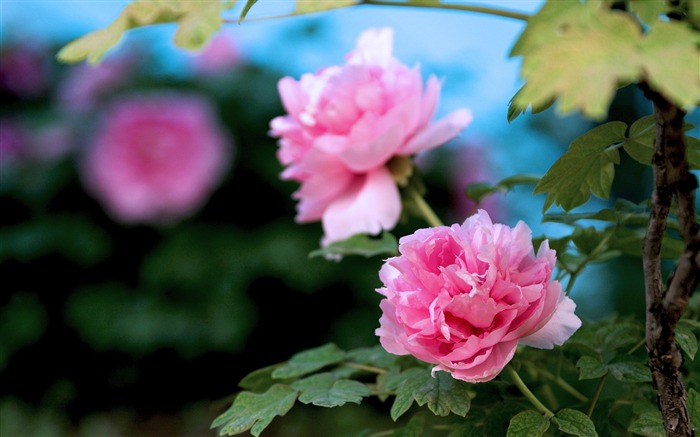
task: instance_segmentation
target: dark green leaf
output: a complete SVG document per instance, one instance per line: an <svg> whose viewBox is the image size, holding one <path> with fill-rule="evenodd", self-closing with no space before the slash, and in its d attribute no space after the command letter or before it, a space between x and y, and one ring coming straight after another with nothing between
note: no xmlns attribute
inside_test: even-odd
<svg viewBox="0 0 700 437"><path fill-rule="evenodd" d="M641 118L634 122L630 127L628 139L623 144L624 149L632 158L641 163L650 166L653 153L653 143L655 134L654 130L656 124L654 115L650 115Z"/></svg>
<svg viewBox="0 0 700 437"><path fill-rule="evenodd" d="M412 417L406 425L395 430L391 437L422 437L425 435L425 431L426 421L425 414L417 413Z"/></svg>
<svg viewBox="0 0 700 437"><path fill-rule="evenodd" d="M300 391L299 397L299 401L306 404L311 404L323 407L332 407L341 406L348 402L352 402L357 404L361 403L362 398L370 395L370 389L364 384L357 381L345 379L337 379L332 373L323 373L313 375L295 382L292 384L292 388Z"/></svg>
<svg viewBox="0 0 700 437"><path fill-rule="evenodd" d="M608 368L604 365L596 358L588 356L583 356L577 361L576 366L579 370L579 380L583 380L600 378L608 372Z"/></svg>
<svg viewBox="0 0 700 437"><path fill-rule="evenodd" d="M582 437L597 437L597 433L594 425L590 418L585 414L577 410L565 408L556 412L554 419L560 431L565 433Z"/></svg>
<svg viewBox="0 0 700 437"><path fill-rule="evenodd" d="M648 367L645 363L637 362L618 362L616 363L612 363L607 366L612 376L619 381L631 383L651 382L651 373Z"/></svg>
<svg viewBox="0 0 700 437"><path fill-rule="evenodd" d="M237 384L242 388L246 390L258 392L267 390L273 385L280 382L279 380L275 380L272 376L273 371L278 368L281 364L277 364L258 369L248 374Z"/></svg>
<svg viewBox="0 0 700 437"><path fill-rule="evenodd" d="M286 385L275 385L263 394L259 394L248 392L241 392L235 399L232 405L228 410L213 421L211 428L219 428L219 435L235 435L250 430L252 435L257 436L271 423L275 416L284 416L293 406L297 397L297 391Z"/></svg>
<svg viewBox="0 0 700 437"><path fill-rule="evenodd" d="M389 353L380 345L376 345L371 347L358 348L347 352L346 357L346 361L366 365L387 369L393 366L396 362L397 356Z"/></svg>
<svg viewBox="0 0 700 437"><path fill-rule="evenodd" d="M345 352L340 349L333 343L329 343L323 346L297 353L285 364L276 369L272 373L272 377L277 379L282 378L289 378L301 376L315 371L329 365L338 363L344 360L345 356Z"/></svg>
<svg viewBox="0 0 700 437"><path fill-rule="evenodd" d="M634 403L634 411L637 416L632 421L628 427L628 431L633 432L634 434L646 437L666 437L666 434L661 414L655 406L650 403L638 401Z"/></svg>
<svg viewBox="0 0 700 437"><path fill-rule="evenodd" d="M310 258L322 256L332 259L343 256L358 255L368 258L380 255L397 255L398 245L397 240L391 233L383 232L380 238L374 238L366 234L356 234L345 240L334 242L323 248L313 251L309 255Z"/></svg>
<svg viewBox="0 0 700 437"><path fill-rule="evenodd" d="M676 327L676 340L679 345L683 351L687 354L690 359L693 360L698 350L698 341L694 333L690 328L683 324L679 323Z"/></svg>
<svg viewBox="0 0 700 437"><path fill-rule="evenodd" d="M689 388L687 394L687 403L689 414L691 421L697 428L697 424L700 424L700 393L693 388Z"/></svg>
<svg viewBox="0 0 700 437"><path fill-rule="evenodd" d="M519 413L510 420L506 436L509 437L538 437L543 435L549 427L549 419L542 415L542 414L532 410L528 410Z"/></svg>
<svg viewBox="0 0 700 437"><path fill-rule="evenodd" d="M396 421L401 416L410 409L414 401L414 391L421 385L426 373L430 376L430 370L422 368L410 368L399 375L396 381L397 390L396 391L396 396L391 408L390 413L392 420Z"/></svg>
<svg viewBox="0 0 700 437"><path fill-rule="evenodd" d="M432 375L424 373L422 383L414 389L414 397L419 406L427 404L429 409L436 415L441 416L446 416L451 412L463 417L468 413L471 403L470 401L469 384L463 381L455 379L448 373L439 371Z"/></svg>
<svg viewBox="0 0 700 437"><path fill-rule="evenodd" d="M543 213L554 203L568 211L588 201L591 193L603 199L608 199L615 173L614 164L619 164L619 154L616 148L609 148L610 145L623 141L625 137L626 125L621 122L610 122L592 129L572 142L568 151L556 161L535 188L534 193L548 193L543 209Z"/></svg>

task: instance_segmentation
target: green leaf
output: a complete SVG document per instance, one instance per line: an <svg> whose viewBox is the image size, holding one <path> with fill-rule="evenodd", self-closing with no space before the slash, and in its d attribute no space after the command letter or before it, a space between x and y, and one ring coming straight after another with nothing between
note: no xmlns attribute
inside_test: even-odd
<svg viewBox="0 0 700 437"><path fill-rule="evenodd" d="M660 15L664 14L667 10L667 2L664 0L626 0L627 6L629 11L637 15L640 19L642 21L648 24L652 23L658 19Z"/></svg>
<svg viewBox="0 0 700 437"><path fill-rule="evenodd" d="M540 176L521 174L505 178L495 184L491 184L483 182L477 182L469 185L466 190L466 195L478 203L482 201L484 197L497 192L507 193L519 185L536 184L540 181Z"/></svg>
<svg viewBox="0 0 700 437"><path fill-rule="evenodd" d="M346 361L382 368L388 369L396 363L397 356L389 353L380 345L376 345L372 347L357 348L347 352L345 357Z"/></svg>
<svg viewBox="0 0 700 437"><path fill-rule="evenodd" d="M276 380L272 377L272 372L282 364L276 364L255 370L246 375L238 384L243 389L251 391L265 391L280 381Z"/></svg>
<svg viewBox="0 0 700 437"><path fill-rule="evenodd" d="M250 430L252 435L257 436L271 423L275 416L283 416L292 408L298 395L297 391L286 385L275 385L263 394L247 392L241 392L235 399L232 405L228 410L213 421L211 428L219 428L219 435L235 435Z"/></svg>
<svg viewBox="0 0 700 437"><path fill-rule="evenodd" d="M528 410L519 413L510 420L506 436L509 437L538 437L543 435L549 427L550 421L544 416L542 414L532 410Z"/></svg>
<svg viewBox="0 0 700 437"><path fill-rule="evenodd" d="M320 347L300 352L292 356L288 362L278 368L273 370L272 377L277 379L282 378L289 378L301 376L315 371L329 365L335 364L344 360L345 356L345 352L340 349L333 343L329 343Z"/></svg>
<svg viewBox="0 0 700 437"><path fill-rule="evenodd" d="M690 328L683 324L679 323L676 327L675 339L681 348L688 356L693 361L698 349L698 341L694 333Z"/></svg>
<svg viewBox="0 0 700 437"><path fill-rule="evenodd" d="M651 373L648 367L645 363L637 362L619 362L615 363L612 363L607 366L612 376L616 379L622 382L634 383L651 382Z"/></svg>
<svg viewBox="0 0 700 437"><path fill-rule="evenodd" d="M633 419L628 427L629 432L646 437L665 437L666 433L661 414L655 406L650 403L642 401L636 401L633 406L633 411L638 416Z"/></svg>
<svg viewBox="0 0 700 437"><path fill-rule="evenodd" d="M397 385L396 396L391 408L390 413L391 418L395 421L407 411L410 409L414 401L414 392L420 385L425 377L426 372L429 375L430 370L423 368L410 368L400 374Z"/></svg>
<svg viewBox="0 0 700 437"><path fill-rule="evenodd" d="M296 0L295 14L304 14L329 10L350 6L357 4L357 0Z"/></svg>
<svg viewBox="0 0 700 437"><path fill-rule="evenodd" d="M585 414L577 410L565 408L556 412L554 419L560 431L565 433L582 437L597 437L597 433L594 425L590 418Z"/></svg>
<svg viewBox="0 0 700 437"><path fill-rule="evenodd" d="M306 404L311 404L323 407L332 407L341 406L348 402L360 404L363 397L368 397L371 393L370 389L364 384L357 381L345 379L338 379L331 373L323 373L313 375L295 382L291 386L300 392L299 397L299 401Z"/></svg>
<svg viewBox="0 0 700 437"><path fill-rule="evenodd" d="M583 356L577 361L576 366L579 370L579 380L596 379L601 377L607 373L608 371L607 367L601 363L599 359L589 356Z"/></svg>
<svg viewBox="0 0 700 437"><path fill-rule="evenodd" d="M244 20L251 8L258 0L247 0L241 13L238 22L239 24Z"/></svg>
<svg viewBox="0 0 700 437"><path fill-rule="evenodd" d="M441 416L446 416L451 412L462 417L466 416L470 408L470 403L469 384L463 381L455 379L448 373L440 371L433 376L424 372L424 378L422 382L414 391L413 395L418 405L422 406L427 404L429 409L436 415Z"/></svg>
<svg viewBox="0 0 700 437"><path fill-rule="evenodd" d="M653 153L653 144L655 133L655 115L649 115L639 119L632 124L629 131L629 137L623 144L624 149L632 158L641 163L650 166Z"/></svg>
<svg viewBox="0 0 700 437"><path fill-rule="evenodd" d="M391 437L422 437L425 435L426 419L425 414L418 413L413 416L406 425L395 430Z"/></svg>
<svg viewBox="0 0 700 437"><path fill-rule="evenodd" d="M380 255L397 255L398 245L397 240L391 233L383 232L380 238L374 238L366 234L356 234L345 240L334 242L323 248L313 251L309 255L310 258L322 256L332 259L342 256L359 255L368 258Z"/></svg>
<svg viewBox="0 0 700 437"><path fill-rule="evenodd" d="M190 50L196 50L203 47L220 28L222 23L221 12L233 6L234 2L215 0L203 0L195 2L184 0L171 0L166 2L161 0L144 0L128 4L114 21L108 26L78 38L70 42L60 50L57 56L60 61L67 63L76 63L85 60L92 64L98 63L108 51L118 44L126 31L134 28L163 23L178 23L178 28L174 36L174 42L177 46Z"/></svg>
<svg viewBox="0 0 700 437"><path fill-rule="evenodd" d="M513 113L522 112L530 106L537 108L544 106L554 99L559 99L558 111L563 114L576 110L593 119L602 120L607 113L609 105L619 84L633 82L641 77L642 71L639 67L639 56L637 46L641 39L641 32L635 20L627 14L609 10L599 2L546 2L540 11L532 17L511 51L511 56L522 55L521 77L527 82L512 99Z"/></svg>
<svg viewBox="0 0 700 437"><path fill-rule="evenodd" d="M616 121L604 124L593 129L574 140L565 154L557 160L535 187L534 194L547 193L547 197L543 209L543 213L554 203L561 206L566 212L588 201L591 193L603 199L608 199L615 173L614 164L619 164L619 154L617 149L608 147L624 140L626 128L624 123Z"/></svg>
<svg viewBox="0 0 700 437"><path fill-rule="evenodd" d="M698 74L698 59L700 59L700 52L697 46L697 34L687 24L670 20L669 22L657 20L652 26L645 38L641 50L642 68L645 73L647 83L655 90L659 92L670 101L687 110L696 104L700 98L700 74Z"/></svg>
<svg viewBox="0 0 700 437"><path fill-rule="evenodd" d="M689 388L687 394L687 403L689 414L691 421L697 428L697 424L700 424L700 393L693 388Z"/></svg>

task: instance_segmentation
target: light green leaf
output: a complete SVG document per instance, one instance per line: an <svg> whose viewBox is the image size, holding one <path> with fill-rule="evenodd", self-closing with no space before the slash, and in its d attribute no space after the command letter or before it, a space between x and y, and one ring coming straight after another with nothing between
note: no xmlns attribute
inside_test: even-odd
<svg viewBox="0 0 700 437"><path fill-rule="evenodd" d="M350 6L357 4L357 0L296 0L295 14L304 14L329 10Z"/></svg>
<svg viewBox="0 0 700 437"><path fill-rule="evenodd" d="M589 356L583 356L576 362L576 367L579 368L579 380L583 380L600 378L608 372L607 367L601 363L599 359Z"/></svg>
<svg viewBox="0 0 700 437"><path fill-rule="evenodd" d="M506 436L509 437L538 437L543 435L549 427L550 421L544 416L542 414L532 410L526 410L515 415L510 421Z"/></svg>
<svg viewBox="0 0 700 437"><path fill-rule="evenodd" d="M329 343L320 347L300 352L292 356L289 361L272 372L272 377L277 379L282 378L289 378L301 376L315 371L327 366L343 361L346 354L333 343Z"/></svg>
<svg viewBox="0 0 700 437"><path fill-rule="evenodd" d="M612 363L607 366L612 376L619 381L631 383L652 382L651 373L648 367L645 363L637 362L619 362L617 363Z"/></svg>
<svg viewBox="0 0 700 437"><path fill-rule="evenodd" d="M587 117L599 120L604 118L617 87L622 83L628 83L638 80L643 72L639 67L639 56L637 47L641 39L641 32L635 20L629 15L608 9L599 2L547 2L539 12L529 20L528 24L511 51L511 56L522 55L521 77L527 81L510 102L516 109L508 112L515 113L522 112L530 106L537 108L545 106L554 99L559 99L558 110L562 115L579 109Z"/></svg>
<svg viewBox="0 0 700 437"><path fill-rule="evenodd" d="M653 90L657 90L669 100L684 109L689 109L700 100L700 72L698 66L700 55L696 42L697 34L686 24L674 21L655 21L647 35L641 48L642 68L645 73L645 79Z"/></svg>
<svg viewBox="0 0 700 437"><path fill-rule="evenodd" d="M560 431L565 433L582 437L597 437L597 433L594 425L590 418L585 414L577 410L565 408L556 413L553 421L555 421Z"/></svg>
<svg viewBox="0 0 700 437"><path fill-rule="evenodd" d="M366 234L356 234L345 240L334 242L323 248L313 251L309 255L310 258L321 256L333 259L335 257L342 256L359 255L368 258L380 255L397 255L398 245L396 238L391 233L383 232L380 238L374 238Z"/></svg>
<svg viewBox="0 0 700 437"><path fill-rule="evenodd" d="M213 421L211 428L219 428L219 435L235 435L250 430L252 435L257 436L271 423L275 416L283 416L292 408L298 395L297 391L286 385L275 385L263 394L258 394L244 391L238 395L229 409Z"/></svg>
<svg viewBox="0 0 700 437"><path fill-rule="evenodd" d="M675 339L681 348L688 356L693 361L698 349L698 340L693 332L690 328L683 324L679 323L676 327Z"/></svg>
<svg viewBox="0 0 700 437"><path fill-rule="evenodd" d="M617 121L604 124L594 128L576 139L572 142L568 151L556 161L540 181L535 188L534 193L548 193L543 209L543 213L554 203L568 211L588 201L591 193L603 199L608 199L615 172L614 165L619 163L619 154L616 148L608 148L613 144L625 141L626 124Z"/></svg>
<svg viewBox="0 0 700 437"><path fill-rule="evenodd" d="M114 21L108 26L73 40L60 50L57 56L60 61L67 63L76 63L85 60L92 64L98 63L110 49L117 45L126 31L134 28L163 23L178 23L178 28L173 39L177 46L190 50L196 50L204 46L209 40L220 28L222 23L221 12L233 6L234 2L215 0L203 0L195 2L184 0L143 0L128 4Z"/></svg>
<svg viewBox="0 0 700 437"><path fill-rule="evenodd" d="M357 381L345 379L338 379L331 373L316 374L293 383L292 388L300 391L299 397L299 401L306 404L311 404L323 407L332 407L341 406L348 402L360 404L363 397L368 397L371 393L370 389L364 384Z"/></svg>

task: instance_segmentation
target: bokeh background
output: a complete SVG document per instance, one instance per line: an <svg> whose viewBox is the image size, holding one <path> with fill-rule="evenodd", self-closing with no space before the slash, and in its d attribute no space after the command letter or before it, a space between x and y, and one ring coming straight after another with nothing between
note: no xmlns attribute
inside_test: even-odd
<svg viewBox="0 0 700 437"><path fill-rule="evenodd" d="M518 173L542 175L575 137L594 125L576 116L559 117L553 109L534 116L527 114L509 124L506 119L508 101L521 85L517 73L519 61L507 55L524 24L515 20L458 12L365 6L290 18L262 19L292 10L293 1L258 2L244 24L228 24L202 53L186 53L171 45L173 26L163 25L131 31L99 67L58 64L54 53L71 39L110 23L127 1L1 1L0 6L0 227L0 436L210 436L210 421L227 408L241 378L249 371L284 360L296 352L332 341L344 348L375 345L379 314L378 271L382 259L348 257L337 263L307 256L322 238L320 224L295 225L292 194L297 185L280 180L275 140L268 136L268 121L283 112L276 90L277 80L341 62L364 28L390 26L395 29L395 56L408 65L421 63L423 75L436 74L445 80L437 117L463 106L472 109L475 121L456 140L418 159L428 188L427 198L446 222L460 222L477 207L462 194L468 182L493 182ZM226 166L195 208L168 220L125 222L112 215L85 175L86 158L111 119L110 107L128 97L164 94L197 96L209 106L212 125L224 136L229 148ZM571 292L582 318L595 320L612 314L643 314L643 288L639 259L623 257L601 266L592 266ZM367 425L389 421L385 404L329 410L297 408L266 430L268 436L350 436ZM537 235L559 236L568 228L539 222L544 196L533 196L529 185L509 193L493 195L480 206L508 225L524 219ZM649 195L648 169L623 158L612 195L638 202ZM652 109L634 88L625 88L613 103L609 117L631 123ZM494 6L534 13L541 1L491 1ZM407 221L395 230L397 237L425 225L419 221ZM581 210L603 207L609 202L594 199ZM229 14L234 22L242 4Z"/></svg>

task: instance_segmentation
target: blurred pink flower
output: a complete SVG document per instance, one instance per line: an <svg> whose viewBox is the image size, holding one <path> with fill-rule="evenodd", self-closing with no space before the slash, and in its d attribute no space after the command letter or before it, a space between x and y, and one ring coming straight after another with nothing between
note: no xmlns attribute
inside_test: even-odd
<svg viewBox="0 0 700 437"><path fill-rule="evenodd" d="M203 50L192 57L193 65L196 73L203 75L215 75L227 72L241 63L244 59L241 49L236 44L230 33L223 31L212 38L208 44Z"/></svg>
<svg viewBox="0 0 700 437"><path fill-rule="evenodd" d="M129 223L143 222L158 223L175 221L191 214L202 206L229 166L231 152L228 140L214 116L214 110L204 98L194 95L163 93L130 97L116 102L104 115L104 121L92 145L87 151L83 167L84 179L88 191L101 201L108 212L117 220Z"/></svg>
<svg viewBox="0 0 700 437"><path fill-rule="evenodd" d="M574 312L576 304L564 294L558 281L550 281L556 258L555 251L550 249L547 241L543 242L535 256L529 227L521 221L513 229L503 224L493 224L487 212L480 210L461 225L444 226L419 230L400 239L400 255L386 260L379 273L384 286L376 291L386 297L379 303L383 313L376 333L386 351L399 355L410 354L421 360L436 365L432 371L447 371L455 378L474 383L492 380L513 357L518 344L548 349L564 343L582 324Z"/></svg>
<svg viewBox="0 0 700 437"><path fill-rule="evenodd" d="M431 122L437 106L441 84L435 76L430 76L424 89L419 67L408 68L392 56L393 32L390 28L365 30L358 39L356 49L347 55L345 65L327 67L314 74L304 74L298 81L290 77L282 78L277 86L287 115L274 118L271 123L271 135L279 138L278 159L286 167L281 177L302 183L293 196L299 200L296 218L298 222L322 221L324 232L323 245L361 233L375 234L396 226L401 212L401 201L397 185L387 165L396 156L409 156L437 147L454 138L473 118L468 110L460 109L435 122Z"/></svg>

